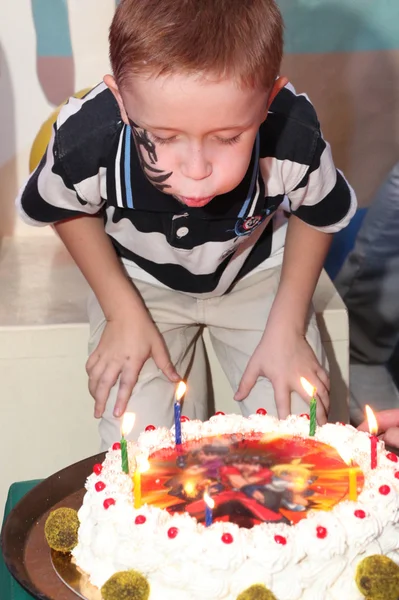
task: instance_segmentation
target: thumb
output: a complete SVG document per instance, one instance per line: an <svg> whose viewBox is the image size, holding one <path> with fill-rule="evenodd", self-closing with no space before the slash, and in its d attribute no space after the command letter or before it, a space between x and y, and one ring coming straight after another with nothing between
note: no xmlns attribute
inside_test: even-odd
<svg viewBox="0 0 399 600"><path fill-rule="evenodd" d="M153 351L152 353L153 359L156 365L164 374L171 382L177 382L181 380L181 379L170 359L169 354L162 340L160 342L153 346Z"/></svg>
<svg viewBox="0 0 399 600"><path fill-rule="evenodd" d="M245 370L236 393L234 396L234 400L241 401L247 397L255 384L259 375L259 369L251 359Z"/></svg>

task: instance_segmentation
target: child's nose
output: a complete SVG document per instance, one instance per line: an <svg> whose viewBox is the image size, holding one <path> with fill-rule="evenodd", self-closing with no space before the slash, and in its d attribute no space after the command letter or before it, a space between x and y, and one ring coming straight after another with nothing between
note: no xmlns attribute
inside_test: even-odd
<svg viewBox="0 0 399 600"><path fill-rule="evenodd" d="M201 150L197 150L192 152L188 152L184 158L181 164L181 171L184 176L190 179L196 180L200 180L204 179L208 177L212 174L212 165Z"/></svg>

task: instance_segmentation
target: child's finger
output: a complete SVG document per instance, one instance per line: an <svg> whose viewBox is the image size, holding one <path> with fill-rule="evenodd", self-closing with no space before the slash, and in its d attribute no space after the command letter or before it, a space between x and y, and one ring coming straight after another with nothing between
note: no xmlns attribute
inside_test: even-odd
<svg viewBox="0 0 399 600"><path fill-rule="evenodd" d="M255 384L259 375L259 369L254 362L255 361L250 360L244 372L239 385L238 389L234 396L234 400L241 401L246 398Z"/></svg>
<svg viewBox="0 0 399 600"><path fill-rule="evenodd" d="M120 417L125 411L135 386L142 366L137 365L136 367L125 368L122 372L119 383L119 387L116 401L113 413L115 417Z"/></svg>
<svg viewBox="0 0 399 600"><path fill-rule="evenodd" d="M328 393L329 391L330 393L330 379L328 374L324 369L320 367L316 372L317 377L319 378L324 385Z"/></svg>
<svg viewBox="0 0 399 600"><path fill-rule="evenodd" d="M288 417L291 412L291 403L290 392L289 388L285 385L277 384L273 384L275 401L277 409L278 416L280 419L284 419Z"/></svg>
<svg viewBox="0 0 399 600"><path fill-rule="evenodd" d="M121 371L121 367L118 363L114 362L106 366L98 380L94 395L95 399L95 407L94 414L95 418L100 418L104 411L111 389L115 384Z"/></svg>
<svg viewBox="0 0 399 600"><path fill-rule="evenodd" d="M86 370L86 373L90 376L91 371L99 360L100 358L100 353L99 353L96 348L89 357L87 361L85 366Z"/></svg>
<svg viewBox="0 0 399 600"><path fill-rule="evenodd" d="M168 351L164 343L162 338L158 338L160 339L153 345L152 350L152 356L154 361L157 366L165 375L171 382L177 382L181 379L170 359Z"/></svg>

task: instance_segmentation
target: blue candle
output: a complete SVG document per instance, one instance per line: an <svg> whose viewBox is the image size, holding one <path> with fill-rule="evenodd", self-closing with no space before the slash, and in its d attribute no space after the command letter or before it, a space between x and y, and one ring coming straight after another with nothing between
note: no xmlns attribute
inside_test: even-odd
<svg viewBox="0 0 399 600"><path fill-rule="evenodd" d="M204 492L205 512L205 527L208 527L212 525L213 519L213 514L214 500L209 496L208 492Z"/></svg>
<svg viewBox="0 0 399 600"><path fill-rule="evenodd" d="M186 391L186 384L182 381L180 381L177 387L175 398L174 409L175 438L176 445L181 445L182 441L181 434L181 402L184 395Z"/></svg>
<svg viewBox="0 0 399 600"><path fill-rule="evenodd" d="M180 401L176 400L174 404L174 410L175 432L175 441L176 445L181 445L182 442L181 437L181 406Z"/></svg>

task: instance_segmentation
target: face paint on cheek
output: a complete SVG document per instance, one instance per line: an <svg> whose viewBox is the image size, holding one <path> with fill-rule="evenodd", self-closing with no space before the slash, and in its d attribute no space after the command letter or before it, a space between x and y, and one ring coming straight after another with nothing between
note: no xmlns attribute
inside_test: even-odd
<svg viewBox="0 0 399 600"><path fill-rule="evenodd" d="M156 165L158 160L156 149L156 145L149 137L147 131L136 124L130 119L129 120L133 136L133 137L143 171L149 181L153 184L155 188L162 192L167 188L172 188L169 184L165 183L171 176L174 172L166 172L151 165Z"/></svg>

